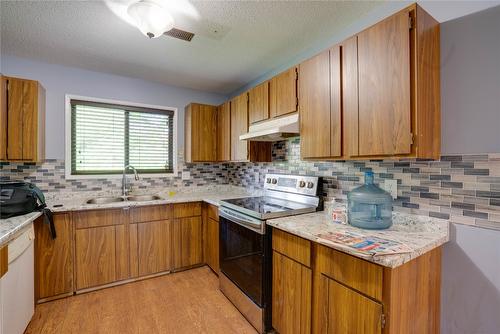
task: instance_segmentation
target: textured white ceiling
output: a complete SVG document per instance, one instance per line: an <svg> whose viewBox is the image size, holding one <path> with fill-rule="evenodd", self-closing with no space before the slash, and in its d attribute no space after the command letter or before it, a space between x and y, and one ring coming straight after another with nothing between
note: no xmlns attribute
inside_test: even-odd
<svg viewBox="0 0 500 334"><path fill-rule="evenodd" d="M93 70L141 78L173 85L226 94L282 64L283 60L304 51L313 43L331 38L336 32L378 6L381 2L303 1L191 1L200 16L198 20L178 15L175 26L198 33L190 43L163 36L157 39L149 40L136 29L114 15L103 1L7 1L1 0L1 49L2 53ZM214 35L212 29L217 29L220 35Z"/></svg>
<svg viewBox="0 0 500 334"><path fill-rule="evenodd" d="M135 28L117 17L103 1L14 1L0 0L1 53L93 70L140 78L153 81L212 92L227 94L281 66L289 59L312 50L312 46L327 42L350 24L359 20L370 12L382 8L383 1L191 1L198 17L181 12L175 13L176 27L197 33L191 43L163 36L150 41ZM500 4L500 0L488 1L432 1L418 1L432 15L441 22ZM128 3L136 0L106 0L115 3ZM190 0L153 0L166 1L172 4Z"/></svg>

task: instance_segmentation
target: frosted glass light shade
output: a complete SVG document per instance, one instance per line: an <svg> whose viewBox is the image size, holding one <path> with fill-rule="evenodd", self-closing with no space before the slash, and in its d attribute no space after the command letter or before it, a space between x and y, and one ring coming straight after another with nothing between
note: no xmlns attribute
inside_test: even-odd
<svg viewBox="0 0 500 334"><path fill-rule="evenodd" d="M148 0L143 0L138 2L134 3L129 6L127 11L131 18L134 20L137 27L143 34L151 38L156 38L160 36L165 32L170 30L174 27L174 22L173 18L167 10L155 2Z"/></svg>

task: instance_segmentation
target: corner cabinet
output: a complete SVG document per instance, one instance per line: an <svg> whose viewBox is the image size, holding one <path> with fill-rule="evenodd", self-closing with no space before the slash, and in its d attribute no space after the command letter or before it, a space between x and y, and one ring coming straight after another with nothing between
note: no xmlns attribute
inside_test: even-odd
<svg viewBox="0 0 500 334"><path fill-rule="evenodd" d="M437 248L420 256L415 259L396 268L387 268L273 228L273 328L280 334L297 333L345 333L390 334L402 333L417 334L439 334L440 303L441 248Z"/></svg>
<svg viewBox="0 0 500 334"><path fill-rule="evenodd" d="M44 160L45 156L45 89L36 81L2 76L0 82L0 160L11 161L39 162Z"/></svg>
<svg viewBox="0 0 500 334"><path fill-rule="evenodd" d="M185 109L185 161L189 163L196 162L212 162L217 161L217 136L215 135L217 130L217 107L203 104L191 103Z"/></svg>
<svg viewBox="0 0 500 334"><path fill-rule="evenodd" d="M414 4L326 51L300 64L299 98L301 121L301 154L304 159L327 158L335 159L397 157L440 158L440 88L439 74L440 62L439 45L440 39L438 23L418 5ZM319 126L321 131L315 131Z"/></svg>

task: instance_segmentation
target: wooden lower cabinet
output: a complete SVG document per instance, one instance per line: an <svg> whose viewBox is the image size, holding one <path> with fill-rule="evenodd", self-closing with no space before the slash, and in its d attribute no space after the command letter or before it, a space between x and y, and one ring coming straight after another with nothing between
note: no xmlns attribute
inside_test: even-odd
<svg viewBox="0 0 500 334"><path fill-rule="evenodd" d="M173 269L172 247L172 220L162 220L158 221L148 222L136 224L131 224L131 229L137 229L137 253L138 276L144 276L161 272L168 271Z"/></svg>
<svg viewBox="0 0 500 334"><path fill-rule="evenodd" d="M311 329L311 296L312 274L311 269L275 251L273 251L272 317L272 324L274 329L280 333L310 333Z"/></svg>
<svg viewBox="0 0 500 334"><path fill-rule="evenodd" d="M76 283L77 290L88 288L113 282L117 280L116 269L116 251L115 226L107 226L105 227L100 227L77 230L75 233Z"/></svg>
<svg viewBox="0 0 500 334"><path fill-rule="evenodd" d="M395 268L388 268L306 240L273 228L273 328L281 334L296 333L374 334L439 334L440 302L441 249L439 247L424 254L413 260ZM307 264L308 258L307 254L311 254L311 269Z"/></svg>
<svg viewBox="0 0 500 334"><path fill-rule="evenodd" d="M219 222L210 218L206 222L206 235L205 242L206 262L215 273L218 274L220 269L219 260Z"/></svg>
<svg viewBox="0 0 500 334"><path fill-rule="evenodd" d="M34 224L35 236L35 300L38 301L42 299L51 298L55 296L71 294L73 291L73 231L70 214L54 214L53 217L57 235L57 239L52 239L49 232L48 226L44 223L42 218L37 219Z"/></svg>
<svg viewBox="0 0 500 334"><path fill-rule="evenodd" d="M193 216L195 217L190 217L174 219L173 226L173 246L174 250L173 253L174 257L173 260L174 268L176 269L193 266L203 263L202 240L202 221L201 216Z"/></svg>
<svg viewBox="0 0 500 334"><path fill-rule="evenodd" d="M320 320L320 333L355 334L361 333L366 334L375 334L382 333L382 304L367 297L345 286L330 278L323 276L321 279L321 287L320 291L324 293L322 297L324 304L320 305L324 313Z"/></svg>

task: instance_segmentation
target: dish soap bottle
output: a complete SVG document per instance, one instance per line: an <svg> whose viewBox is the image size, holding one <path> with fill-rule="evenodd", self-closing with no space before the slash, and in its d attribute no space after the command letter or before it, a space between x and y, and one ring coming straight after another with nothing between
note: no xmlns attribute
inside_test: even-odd
<svg viewBox="0 0 500 334"><path fill-rule="evenodd" d="M352 191L348 193L348 223L353 226L365 229L384 229L389 228L392 224L392 196L374 183L374 177L373 172L369 171L365 173L365 184L352 190Z"/></svg>

